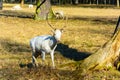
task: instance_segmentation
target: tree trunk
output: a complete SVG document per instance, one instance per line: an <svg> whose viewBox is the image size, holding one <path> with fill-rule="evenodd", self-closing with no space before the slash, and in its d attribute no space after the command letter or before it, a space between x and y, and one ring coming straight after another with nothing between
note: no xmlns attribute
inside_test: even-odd
<svg viewBox="0 0 120 80"><path fill-rule="evenodd" d="M117 7L119 7L120 5L119 4L119 0L117 0Z"/></svg>
<svg viewBox="0 0 120 80"><path fill-rule="evenodd" d="M90 71L104 69L108 69L113 67L114 66L114 62L120 57L120 30L118 27L118 29L114 35L111 39L112 40L110 40L102 47L95 53L84 60L80 65L78 69L80 73L81 75L81 73L85 74Z"/></svg>
<svg viewBox="0 0 120 80"><path fill-rule="evenodd" d="M72 4L75 5L75 0L72 0Z"/></svg>
<svg viewBox="0 0 120 80"><path fill-rule="evenodd" d="M30 4L33 4L32 0L30 0Z"/></svg>
<svg viewBox="0 0 120 80"><path fill-rule="evenodd" d="M120 30L120 15L115 29L113 35L115 35L115 33L116 33L119 28Z"/></svg>
<svg viewBox="0 0 120 80"><path fill-rule="evenodd" d="M79 2L79 0L76 0L75 3L76 4L80 3Z"/></svg>
<svg viewBox="0 0 120 80"><path fill-rule="evenodd" d="M21 3L20 4L22 8L24 4L24 0L21 0Z"/></svg>
<svg viewBox="0 0 120 80"><path fill-rule="evenodd" d="M98 6L99 2L99 1L97 0L96 3Z"/></svg>
<svg viewBox="0 0 120 80"><path fill-rule="evenodd" d="M107 3L107 1L105 0L104 1L105 6Z"/></svg>
<svg viewBox="0 0 120 80"><path fill-rule="evenodd" d="M0 10L2 10L3 6L3 0L0 0Z"/></svg>
<svg viewBox="0 0 120 80"><path fill-rule="evenodd" d="M46 18L51 19L55 17L53 13L51 5L50 0L37 0L37 6L35 15L34 19L37 20L45 20L48 19Z"/></svg>
<svg viewBox="0 0 120 80"><path fill-rule="evenodd" d="M92 3L92 1L90 0L89 4L91 5Z"/></svg>

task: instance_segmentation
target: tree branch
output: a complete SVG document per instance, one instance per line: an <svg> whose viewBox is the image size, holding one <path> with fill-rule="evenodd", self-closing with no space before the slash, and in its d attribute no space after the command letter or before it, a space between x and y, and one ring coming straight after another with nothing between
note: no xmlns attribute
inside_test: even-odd
<svg viewBox="0 0 120 80"><path fill-rule="evenodd" d="M116 27L114 31L113 35L114 37L115 33L119 30L117 29L120 29L120 15L117 23L116 26Z"/></svg>
<svg viewBox="0 0 120 80"><path fill-rule="evenodd" d="M41 5L44 4L44 2L47 0L43 0L40 4L39 6L37 6L36 10L38 10L38 7L39 9ZM36 13L37 13L37 12L36 11Z"/></svg>

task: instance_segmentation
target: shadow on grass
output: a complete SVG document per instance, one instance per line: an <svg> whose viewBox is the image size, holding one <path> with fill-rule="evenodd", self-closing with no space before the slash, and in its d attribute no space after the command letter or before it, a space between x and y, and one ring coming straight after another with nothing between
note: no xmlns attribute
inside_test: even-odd
<svg viewBox="0 0 120 80"><path fill-rule="evenodd" d="M18 53L27 52L31 52L30 47L28 45L20 43L7 39L0 39L1 51L1 52L10 53L17 54Z"/></svg>
<svg viewBox="0 0 120 80"><path fill-rule="evenodd" d="M2 47L1 51L6 51L4 52L16 54L18 53L27 52L31 53L31 49L30 49L29 45L24 44L16 42L11 40L5 39L0 39L1 49ZM84 52L79 52L75 49L69 48L68 45L65 45L61 43L57 45L59 46L56 48L56 52L57 51L65 57L71 59L75 60L76 61L82 60L90 55L90 53Z"/></svg>
<svg viewBox="0 0 120 80"><path fill-rule="evenodd" d="M95 16L91 17L93 16L84 16L86 17L82 16L73 16L68 18L71 20L80 20L87 21L91 21L95 24L101 24L99 23L104 24L116 24L117 22L117 18L111 17ZM0 12L0 16L13 17L26 18L28 18L33 19L34 15L34 13L25 12L19 11L5 10L1 10Z"/></svg>
<svg viewBox="0 0 120 80"><path fill-rule="evenodd" d="M13 66L8 66L6 69L6 67L2 69L1 68L0 75L1 73L0 78L2 80L10 80L8 79L17 80L29 80L27 79L36 80L75 80L75 77L77 77L72 75L74 75L74 71L70 70L66 70L52 69L52 68L48 66L44 66L40 65L36 68L15 68L16 65L11 65Z"/></svg>
<svg viewBox="0 0 120 80"><path fill-rule="evenodd" d="M71 20L77 20L88 21L92 21L93 24L98 24L96 25L101 24L106 24L104 25L111 24L116 24L117 22L117 17L110 17L96 16L84 16L86 17L82 16L75 16L68 18Z"/></svg>
<svg viewBox="0 0 120 80"><path fill-rule="evenodd" d="M63 80L67 80L65 79L70 80L71 80L75 78L76 77L72 75L74 75L74 72L70 70L66 70L52 69L51 67L45 66L39 66L39 67L35 69L35 68L30 69L26 71L27 73L27 74L31 75L35 74L39 75L39 77L41 80L49 79L53 78L55 80L59 80L57 79ZM38 78L38 77L37 77L37 78Z"/></svg>
<svg viewBox="0 0 120 80"><path fill-rule="evenodd" d="M34 15L34 14L27 12L18 11L14 10L1 10L0 12L0 16L13 17L25 18L29 18L33 19Z"/></svg>
<svg viewBox="0 0 120 80"><path fill-rule="evenodd" d="M119 9L114 5L108 5L98 4L100 5L92 4L79 4L75 5L67 4L63 4L65 5L60 5L58 6L65 7L77 7L90 8L104 8L104 9L108 8L115 9ZM53 5L55 5L54 3Z"/></svg>
<svg viewBox="0 0 120 80"><path fill-rule="evenodd" d="M82 60L89 56L90 54L91 53L85 52L79 52L78 50L71 48L68 47L68 45L65 45L61 43L59 43L56 49L56 51L60 52L60 55L61 53L64 57L77 61Z"/></svg>

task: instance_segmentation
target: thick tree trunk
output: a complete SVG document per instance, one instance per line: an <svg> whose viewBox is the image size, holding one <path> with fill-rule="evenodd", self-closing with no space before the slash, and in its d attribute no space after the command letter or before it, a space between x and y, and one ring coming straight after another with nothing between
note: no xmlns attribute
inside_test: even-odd
<svg viewBox="0 0 120 80"><path fill-rule="evenodd" d="M37 6L35 15L34 19L37 20L46 20L47 18L50 19L54 18L54 16L51 6L50 0L37 0Z"/></svg>
<svg viewBox="0 0 120 80"><path fill-rule="evenodd" d="M120 30L118 27L118 29L114 35L111 39L112 40L110 40L102 47L95 53L84 60L80 65L78 69L79 69L80 73L83 73L84 74L90 71L104 69L104 68L107 69L112 68L114 66L114 62L120 57Z"/></svg>

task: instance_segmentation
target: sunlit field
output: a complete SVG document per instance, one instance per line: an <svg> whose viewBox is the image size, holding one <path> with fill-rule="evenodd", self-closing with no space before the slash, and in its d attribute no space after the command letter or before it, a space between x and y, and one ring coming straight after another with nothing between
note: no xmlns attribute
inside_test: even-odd
<svg viewBox="0 0 120 80"><path fill-rule="evenodd" d="M44 65L41 65L41 59L40 57L37 59L39 63L39 67L37 69L31 68L27 65L31 63L31 50L29 46L29 43L30 39L36 36L47 34L52 34L51 30L52 30L48 25L46 21L39 21L33 20L33 18L35 11L35 6L31 9L28 8L28 5L26 5L21 9L23 10L17 11L11 10L12 6L16 4L4 4L3 10L1 11L0 12L0 80L75 80L79 77L75 75L75 72L77 65L72 63L75 63L79 61L81 61L90 55L95 53L101 46L110 39L114 31L118 18L120 14L120 9L114 8L88 8L67 6L61 7L63 6L54 6L52 7L54 12L60 10L64 11L65 16L68 17L67 23L66 24L66 20L49 20L50 23L56 28L63 28L64 25L67 25L62 35L61 41L58 46L55 52L55 59L56 69L51 69L51 60L50 55L46 55L46 60ZM99 71L79 79L86 80L100 80L106 78L112 80L119 80L120 72L114 70L108 71L103 71Z"/></svg>

